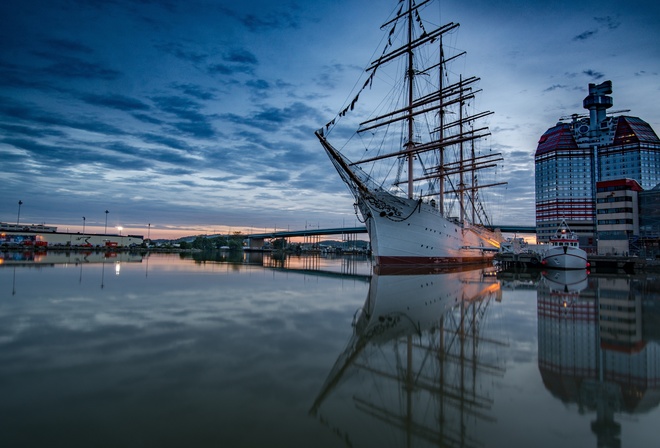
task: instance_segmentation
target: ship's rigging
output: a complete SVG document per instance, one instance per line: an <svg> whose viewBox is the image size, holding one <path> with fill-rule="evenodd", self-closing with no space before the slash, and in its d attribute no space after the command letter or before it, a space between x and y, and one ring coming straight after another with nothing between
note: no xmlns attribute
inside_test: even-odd
<svg viewBox="0 0 660 448"><path fill-rule="evenodd" d="M421 18L431 1L400 0L394 18L385 24L387 38L383 49L365 69L366 80L357 83L361 88L336 117L315 133L328 156L356 199L356 210L362 215L370 237L374 258L377 264L433 264L480 263L489 260L498 248L502 236L483 227L490 224L482 202L480 190L486 186L503 185L488 174L502 160L501 155L483 148L482 143L490 134L487 127L478 123L492 112L473 111L480 78L457 75L452 67L463 53L446 43L460 26L456 22L437 27ZM342 118L340 136L345 135L346 123L355 130L347 144L338 149L329 140L329 134L338 127ZM356 141L364 144L364 149L356 157ZM371 101L372 96L380 98L378 102Z"/></svg>
<svg viewBox="0 0 660 448"><path fill-rule="evenodd" d="M451 50L454 54L446 54L445 39L457 31L460 25L454 22L434 28L422 19L420 12L432 1L401 0L393 18L381 26L388 31L383 51L365 68L366 81L357 83L361 88L334 119L327 123L321 131L326 137L342 118L351 113L362 115L364 111L353 112L364 97L376 90L377 80L399 80L400 84L391 87L391 92L399 92L398 98L389 103L381 103L384 110L358 122L357 134L366 148L361 158L350 166L358 165L384 189L412 199L421 199L435 205L443 216L458 214L457 220L491 226L479 193L479 189L506 184L491 176L477 176L482 170L496 168L502 160L501 154L484 150L480 144L490 135L488 127L477 124L494 112L488 111L469 112L469 108L474 106L475 97L481 90L477 88L480 78L474 76L454 79L451 63L466 55L464 51Z"/></svg>

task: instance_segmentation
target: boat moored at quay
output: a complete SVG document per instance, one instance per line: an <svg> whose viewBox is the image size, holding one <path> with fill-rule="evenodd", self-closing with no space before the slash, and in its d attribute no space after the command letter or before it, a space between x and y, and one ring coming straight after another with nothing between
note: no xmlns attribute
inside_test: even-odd
<svg viewBox="0 0 660 448"><path fill-rule="evenodd" d="M556 233L549 241L549 246L543 253L542 266L553 269L586 269L589 264L587 258L587 253L579 247L579 241L577 235L570 231L565 221L563 221Z"/></svg>

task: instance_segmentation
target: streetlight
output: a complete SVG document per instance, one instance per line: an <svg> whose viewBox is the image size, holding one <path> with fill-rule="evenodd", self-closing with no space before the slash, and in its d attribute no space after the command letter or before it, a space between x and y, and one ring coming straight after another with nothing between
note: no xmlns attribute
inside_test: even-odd
<svg viewBox="0 0 660 448"><path fill-rule="evenodd" d="M151 224L149 222L148 225L148 238L147 238L150 242L150 228Z"/></svg>
<svg viewBox="0 0 660 448"><path fill-rule="evenodd" d="M105 212L105 223L104 234L107 234L107 223L108 215L109 211L107 209Z"/></svg>
<svg viewBox="0 0 660 448"><path fill-rule="evenodd" d="M22 200L19 200L18 203L18 208L17 223L17 227L18 227L20 219L20 215L21 205L23 204Z"/></svg>
<svg viewBox="0 0 660 448"><path fill-rule="evenodd" d="M85 233L85 225L86 219L83 215L82 220L83 218L83 236Z"/></svg>
<svg viewBox="0 0 660 448"><path fill-rule="evenodd" d="M117 226L118 232L119 230L119 234L121 237L121 231L122 233L123 227L121 226Z"/></svg>

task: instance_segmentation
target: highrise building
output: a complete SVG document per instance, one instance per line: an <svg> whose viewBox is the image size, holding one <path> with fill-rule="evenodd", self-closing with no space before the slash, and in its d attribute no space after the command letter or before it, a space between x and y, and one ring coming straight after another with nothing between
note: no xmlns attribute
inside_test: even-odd
<svg viewBox="0 0 660 448"><path fill-rule="evenodd" d="M538 242L547 242L557 229L563 218L580 239L580 244L588 250L596 248L596 182L623 179L633 179L644 189L651 189L660 183L660 140L649 124L636 117L607 115L607 110L613 106L611 80L598 84L589 84L589 94L583 101L584 108L589 110L588 114L573 114L546 131L540 138L535 155L536 228Z"/></svg>

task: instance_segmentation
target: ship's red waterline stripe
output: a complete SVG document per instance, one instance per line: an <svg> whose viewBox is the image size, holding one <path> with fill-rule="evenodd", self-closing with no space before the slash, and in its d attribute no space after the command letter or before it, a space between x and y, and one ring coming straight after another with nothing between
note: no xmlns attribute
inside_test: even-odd
<svg viewBox="0 0 660 448"><path fill-rule="evenodd" d="M445 266L453 266L465 264L477 264L492 261L494 256L459 257L433 257L405 256L398 257L396 256L379 256L375 258L378 265L396 266L409 265L422 265Z"/></svg>

